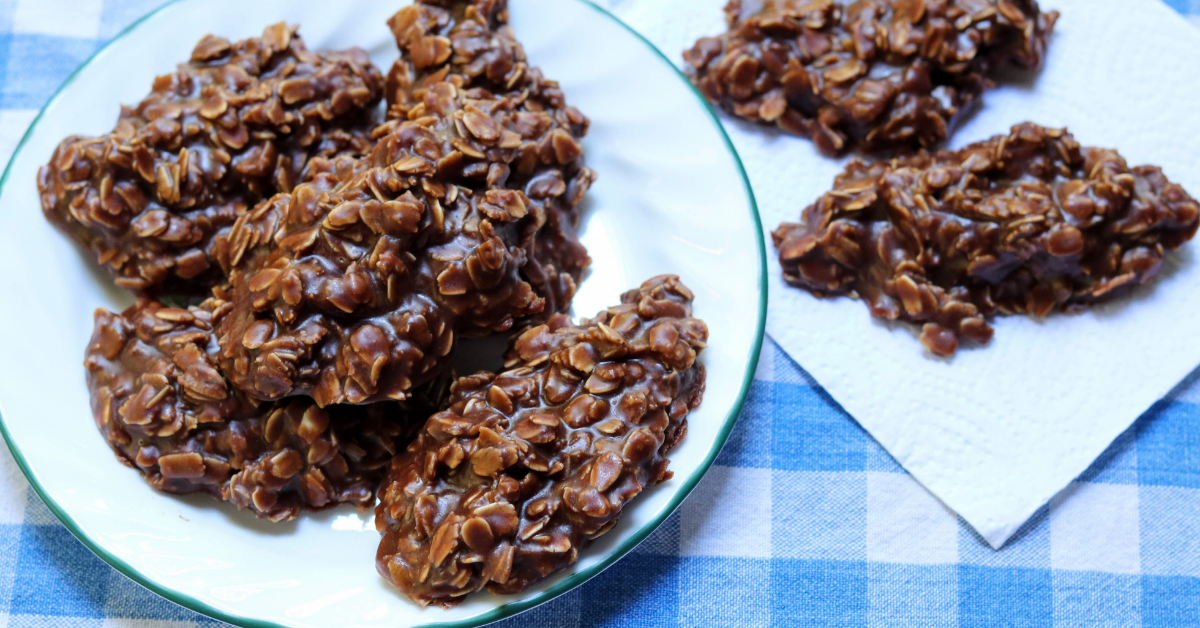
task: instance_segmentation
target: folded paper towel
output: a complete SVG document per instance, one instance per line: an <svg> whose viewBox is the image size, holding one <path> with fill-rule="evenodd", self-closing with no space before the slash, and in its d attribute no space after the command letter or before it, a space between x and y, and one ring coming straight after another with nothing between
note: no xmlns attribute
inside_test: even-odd
<svg viewBox="0 0 1200 628"><path fill-rule="evenodd" d="M1053 315L1043 320L1019 317L997 319L995 340L986 348L963 348L952 360L935 359L922 351L915 327L872 319L863 303L850 299L819 299L783 283L776 259L772 255L768 332L803 367L917 479L998 549L1032 514L1085 470L1121 432L1200 364L1200 335L1190 327L1200 309L1200 245L1193 241L1168 258L1161 280L1127 298L1080 315ZM958 130L950 145L955 148L999 134L1022 121L1069 128L1083 145L1118 148L1131 164L1155 164L1196 196L1200 190L1200 32L1159 0L1042 0L1042 9L1062 12L1044 70L1039 74L1015 74L984 95L982 108ZM748 171L767 232L798 217L801 210L828 189L847 161L821 157L810 142L721 115ZM699 37L724 31L723 0L625 0L616 5L617 14L682 66L681 53Z"/></svg>

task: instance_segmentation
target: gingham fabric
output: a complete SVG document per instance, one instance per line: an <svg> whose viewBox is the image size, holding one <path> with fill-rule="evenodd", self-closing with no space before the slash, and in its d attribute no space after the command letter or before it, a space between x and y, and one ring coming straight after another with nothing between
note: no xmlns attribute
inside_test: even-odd
<svg viewBox="0 0 1200 628"><path fill-rule="evenodd" d="M1002 551L994 551L914 481L802 370L768 339L747 404L731 438L708 475L676 514L630 555L582 587L550 603L497 625L557 628L611 626L642 628L752 626L1171 627L1200 626L1200 383L1186 384L1139 420L1088 472L1030 521ZM147 592L99 560L58 523L26 483L6 450L0 453L0 628L99 626L157 628L220 625ZM38 109L63 79L103 42L163 0L0 0L0 163L4 163ZM1172 0L1168 2L1200 24L1200 0ZM32 207L4 207L0 211L38 211Z"/></svg>

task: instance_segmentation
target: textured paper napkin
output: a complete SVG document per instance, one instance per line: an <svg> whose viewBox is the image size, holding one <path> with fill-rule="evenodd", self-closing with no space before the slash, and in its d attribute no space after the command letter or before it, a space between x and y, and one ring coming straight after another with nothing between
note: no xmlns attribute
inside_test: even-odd
<svg viewBox="0 0 1200 628"><path fill-rule="evenodd" d="M1023 317L998 318L994 341L986 348L963 348L954 359L941 360L924 353L911 326L874 321L862 303L848 298L823 300L783 284L775 256L771 255L768 333L917 479L998 548L1040 507L1080 474L1119 434L1200 364L1200 335L1194 327L1200 310L1200 257L1194 242L1170 257L1161 280L1128 298L1080 315L1053 315L1041 321ZM984 96L982 108L958 130L950 145L957 147L1004 132L1026 119L1048 126L1068 126L1083 145L1118 148L1131 164L1161 164L1169 177L1200 197L1200 32L1159 0L1043 0L1042 6L1062 13L1044 70L1039 74L1014 74ZM796 220L801 210L829 188L846 161L822 158L808 141L721 116L748 170L768 234L779 222ZM619 4L616 13L682 66L681 53L698 37L723 31L722 0L627 0Z"/></svg>

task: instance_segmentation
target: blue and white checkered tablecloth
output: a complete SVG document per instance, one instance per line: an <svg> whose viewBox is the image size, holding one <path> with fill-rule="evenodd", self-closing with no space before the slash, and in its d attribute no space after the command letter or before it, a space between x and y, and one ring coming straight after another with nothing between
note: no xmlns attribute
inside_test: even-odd
<svg viewBox="0 0 1200 628"><path fill-rule="evenodd" d="M676 514L638 549L580 589L500 625L563 628L577 626L693 627L756 626L1167 627L1200 626L1200 382L1148 412L1063 494L1035 516L1003 551L995 552L915 482L788 357L768 339L750 397L732 437L708 475ZM62 527L38 499L5 450L0 452L0 628L99 626L174 628L218 624L153 595L101 562ZM5 163L28 124L58 84L103 42L164 0L0 0L0 164ZM1168 0L1170 4L1200 24L1200 0Z"/></svg>

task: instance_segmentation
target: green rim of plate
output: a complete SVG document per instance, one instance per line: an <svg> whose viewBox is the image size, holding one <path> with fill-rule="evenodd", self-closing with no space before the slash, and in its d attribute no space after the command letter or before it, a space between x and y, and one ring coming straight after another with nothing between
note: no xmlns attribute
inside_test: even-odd
<svg viewBox="0 0 1200 628"><path fill-rule="evenodd" d="M764 340L768 297L766 252L762 223L756 200L743 163L714 110L682 72L649 40L609 11L590 0L574 0L594 9L632 34L674 71L704 107L735 162L747 196L756 230L759 259L759 286L760 296L754 344L738 397L726 417L708 454L658 516L643 526L600 561L580 571L569 574L550 588L524 599L506 603L478 616L460 621L427 623L416 628L475 628L506 618L547 602L579 586L613 564L639 544L677 509L705 474L728 439L749 392ZM0 405L0 430L15 460L37 494L49 509L74 536L102 560L137 583L168 600L198 613L245 628L287 628L272 621L250 618L222 610L173 589L163 586L95 543L63 508L47 494L10 435ZM182 0L171 0L131 24L97 50L64 81L38 113L18 144L0 180L0 191L6 183L13 163L47 109L90 63L114 42L129 34L151 17Z"/></svg>

